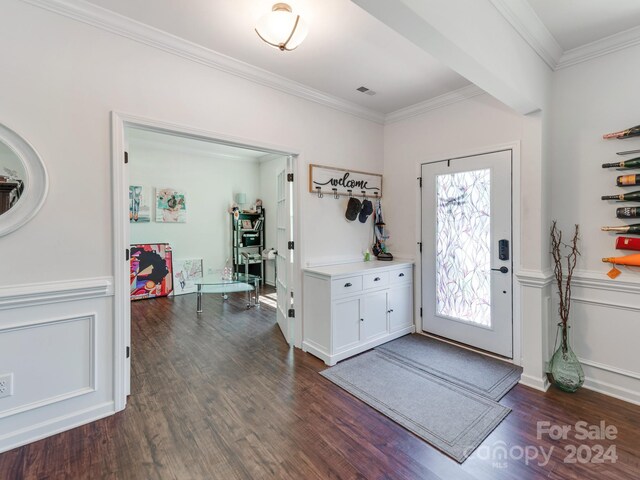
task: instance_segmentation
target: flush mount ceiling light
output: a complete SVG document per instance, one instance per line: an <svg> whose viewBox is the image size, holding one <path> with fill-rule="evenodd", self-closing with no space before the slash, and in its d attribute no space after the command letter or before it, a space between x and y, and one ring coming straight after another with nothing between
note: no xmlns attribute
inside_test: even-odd
<svg viewBox="0 0 640 480"><path fill-rule="evenodd" d="M255 30L258 36L266 43L283 51L289 51L293 50L299 46L305 38L308 32L306 24L299 15L293 14L290 6L285 3L277 3L272 6L272 11L261 17L257 24Z"/></svg>

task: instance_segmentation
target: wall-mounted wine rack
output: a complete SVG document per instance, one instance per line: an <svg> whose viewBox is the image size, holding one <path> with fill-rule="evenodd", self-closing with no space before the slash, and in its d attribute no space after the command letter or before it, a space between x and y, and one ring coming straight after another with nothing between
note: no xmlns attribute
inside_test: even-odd
<svg viewBox="0 0 640 480"><path fill-rule="evenodd" d="M618 156L637 155L633 158L616 162L603 164L602 168L612 168L627 173L616 177L616 185L626 190L622 193L602 196L602 200L611 200L622 202L640 203L640 190L628 192L625 187L640 186L640 173L632 173L633 170L640 170L640 149L617 152ZM626 235L616 238L615 246L616 250L628 250L640 252L640 223L634 223L627 225L602 227L602 230ZM640 253L620 256L602 258L603 262L612 264L612 269L606 274L613 279L621 273L615 265L640 266ZM640 219L640 206L623 206L616 209L616 219ZM623 139L640 136L640 125L621 131L603 135L603 139Z"/></svg>

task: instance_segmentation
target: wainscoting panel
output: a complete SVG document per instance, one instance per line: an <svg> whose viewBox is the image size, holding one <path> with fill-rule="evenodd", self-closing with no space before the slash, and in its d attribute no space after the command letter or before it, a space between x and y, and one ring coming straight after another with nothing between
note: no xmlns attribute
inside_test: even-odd
<svg viewBox="0 0 640 480"><path fill-rule="evenodd" d="M0 288L0 375L13 373L13 395L0 398L0 452L10 449L113 413L113 312L111 279L100 278L60 283L27 285Z"/></svg>
<svg viewBox="0 0 640 480"><path fill-rule="evenodd" d="M0 419L74 397L92 392L96 390L96 313L96 312L77 317L51 319L0 328L0 348L3 358L0 374L13 373L13 396L0 399ZM28 344L38 356L46 361L25 361L22 349ZM71 344L74 348L65 348ZM38 375L32 375L35 370Z"/></svg>
<svg viewBox="0 0 640 480"><path fill-rule="evenodd" d="M640 283L635 278L629 279L611 280L604 273L594 272L576 271L574 275L570 323L571 327L570 335L572 347L582 362L585 373L585 387L640 405L640 362L638 358L640 335ZM549 352L553 354L558 317L558 303L555 285L553 291L553 317L555 321L549 324Z"/></svg>

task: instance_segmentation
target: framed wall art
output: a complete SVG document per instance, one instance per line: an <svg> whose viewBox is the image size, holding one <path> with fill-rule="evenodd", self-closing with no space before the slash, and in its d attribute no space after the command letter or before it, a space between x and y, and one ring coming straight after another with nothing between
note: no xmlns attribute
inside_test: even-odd
<svg viewBox="0 0 640 480"><path fill-rule="evenodd" d="M130 185L129 190L129 213L130 223L148 223L151 219L151 211L149 201L148 188L138 185Z"/></svg>
<svg viewBox="0 0 640 480"><path fill-rule="evenodd" d="M157 243L155 244L135 244L130 246L130 290L131 300L137 300L149 298L162 297L169 295L173 290L173 276L172 272L173 268L171 247L165 243Z"/></svg>
<svg viewBox="0 0 640 480"><path fill-rule="evenodd" d="M156 195L156 222L167 223L186 223L186 210L187 206L186 201L186 195L184 191L179 190L172 188L165 187L161 188L157 188Z"/></svg>
<svg viewBox="0 0 640 480"><path fill-rule="evenodd" d="M173 263L173 283L174 287L173 292L174 295L181 295L196 292L197 288L194 282L197 279L203 277L203 259L176 259Z"/></svg>
<svg viewBox="0 0 640 480"><path fill-rule="evenodd" d="M311 164L309 167L309 192L316 193L320 196L324 194L343 195L363 196L371 198L382 198L382 175L378 174L325 166Z"/></svg>

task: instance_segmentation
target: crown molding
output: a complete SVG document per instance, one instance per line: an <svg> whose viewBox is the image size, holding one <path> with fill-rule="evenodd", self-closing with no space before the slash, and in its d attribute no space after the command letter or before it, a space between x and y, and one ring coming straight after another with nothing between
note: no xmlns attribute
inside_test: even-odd
<svg viewBox="0 0 640 480"><path fill-rule="evenodd" d="M575 48L564 51L526 0L489 0L502 15L550 68L554 71L581 63L605 55L640 44L640 27L635 27Z"/></svg>
<svg viewBox="0 0 640 480"><path fill-rule="evenodd" d="M129 39L250 81L310 101L380 124L384 123L384 114L335 97L268 71L222 54L166 32L82 0L21 0L24 2Z"/></svg>
<svg viewBox="0 0 640 480"><path fill-rule="evenodd" d="M640 26L638 26L581 46L570 50L565 51L557 65L556 69L561 69L602 56L627 48L640 44Z"/></svg>
<svg viewBox="0 0 640 480"><path fill-rule="evenodd" d="M400 109L390 113L385 116L385 124L390 124L423 114L430 111L469 99L486 93L485 91L473 84L464 87L416 104Z"/></svg>
<svg viewBox="0 0 640 480"><path fill-rule="evenodd" d="M548 66L554 71L563 54L563 50L556 40L546 27L526 0L489 0L501 14L513 27L516 31L533 49Z"/></svg>

